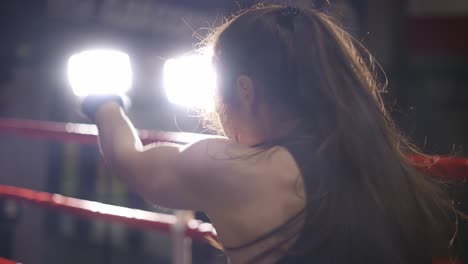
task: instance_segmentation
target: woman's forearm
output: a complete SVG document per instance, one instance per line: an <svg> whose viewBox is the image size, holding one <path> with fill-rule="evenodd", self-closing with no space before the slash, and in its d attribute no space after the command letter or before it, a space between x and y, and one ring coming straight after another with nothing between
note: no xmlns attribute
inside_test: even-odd
<svg viewBox="0 0 468 264"><path fill-rule="evenodd" d="M103 105L97 112L95 116L95 120L99 131L99 141L104 158L111 167L118 166L123 157L127 156L133 152L143 151L143 146L135 128L129 120L124 111L118 103L110 102Z"/></svg>
<svg viewBox="0 0 468 264"><path fill-rule="evenodd" d="M142 143L134 127L119 104L113 102L109 102L100 107L95 116L95 120L99 130L99 139L102 153L108 167L113 171L133 189L146 199L152 202L157 202L161 194L166 192L161 191L162 186L172 186L163 182L167 182L168 177L164 177L171 171L172 159L180 153L180 146L175 144L153 144L143 147Z"/></svg>

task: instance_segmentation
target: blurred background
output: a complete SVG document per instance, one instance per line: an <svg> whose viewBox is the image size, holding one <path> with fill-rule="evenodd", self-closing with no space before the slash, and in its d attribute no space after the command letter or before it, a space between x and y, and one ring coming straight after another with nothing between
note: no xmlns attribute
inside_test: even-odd
<svg viewBox="0 0 468 264"><path fill-rule="evenodd" d="M76 101L66 80L66 62L70 55L87 48L104 47L118 48L131 56L134 75L134 86L130 95L134 104L129 114L138 128L174 131L199 132L203 131L199 120L185 109L168 103L161 85L161 75L165 59L191 51L210 28L220 24L226 16L259 1L238 0L1 0L0 5L0 117L33 119L66 122L86 122L77 112ZM312 5L335 15L352 34L371 50L385 70L389 80L389 91L385 98L399 127L424 151L430 154L466 156L468 152L468 0L298 0L287 2L299 5ZM27 264L78 263L170 263L171 243L167 235L133 229L120 225L89 221L28 206L17 206L9 201L0 200L0 257L8 257ZM0 183L56 193L113 204L156 211L162 210L147 204L128 190L105 170L95 146L84 146L0 135ZM222 254L197 244L194 248L194 263L226 263ZM455 192L460 201L467 201L467 184Z"/></svg>

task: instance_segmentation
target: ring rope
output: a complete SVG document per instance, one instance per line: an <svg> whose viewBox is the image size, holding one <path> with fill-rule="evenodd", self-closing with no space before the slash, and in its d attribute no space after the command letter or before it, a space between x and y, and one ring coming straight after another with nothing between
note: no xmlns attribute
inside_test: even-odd
<svg viewBox="0 0 468 264"><path fill-rule="evenodd" d="M0 257L0 264L21 264L15 261L10 260L3 258Z"/></svg>
<svg viewBox="0 0 468 264"><path fill-rule="evenodd" d="M0 133L17 135L58 141L73 142L81 144L96 144L98 132L95 125L72 123L66 123L20 119L0 119ZM415 166L442 177L446 177L456 179L468 179L468 159L457 157L423 156L413 155L407 155ZM169 132L145 130L138 130L139 136L144 144L163 141L184 144L210 137L209 135L181 132Z"/></svg>
<svg viewBox="0 0 468 264"><path fill-rule="evenodd" d="M468 180L468 158L456 157L430 156L426 156L411 154L406 156L412 163L415 167L434 175L444 178L448 178L456 180Z"/></svg>
<svg viewBox="0 0 468 264"><path fill-rule="evenodd" d="M0 118L0 133L18 135L36 138L59 141L72 142L82 144L96 144L98 132L96 125L73 123L66 123L43 121L24 119L10 119ZM141 129L138 132L141 139L144 144L162 141L183 144L190 143L199 140L210 137L209 135L183 132L169 132L145 130Z"/></svg>
<svg viewBox="0 0 468 264"><path fill-rule="evenodd" d="M156 230L160 232L171 233L171 227L176 223L176 217L172 215L158 213L112 205L91 201L69 197L57 194L35 191L28 189L5 185L0 185L0 197L21 201L51 209L95 220L96 219L104 220L117 223L121 223L130 226L147 230ZM190 220L185 227L185 236L201 241L210 242L217 239L216 232L211 224L202 222L197 220Z"/></svg>

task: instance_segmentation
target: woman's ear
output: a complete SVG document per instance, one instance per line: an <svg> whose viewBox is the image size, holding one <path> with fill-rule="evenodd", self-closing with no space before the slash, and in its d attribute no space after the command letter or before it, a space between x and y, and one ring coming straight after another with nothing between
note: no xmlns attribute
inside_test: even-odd
<svg viewBox="0 0 468 264"><path fill-rule="evenodd" d="M253 107L255 100L255 89L253 80L249 77L245 75L242 75L237 78L236 83L236 89L238 93L241 104L242 104L250 109Z"/></svg>

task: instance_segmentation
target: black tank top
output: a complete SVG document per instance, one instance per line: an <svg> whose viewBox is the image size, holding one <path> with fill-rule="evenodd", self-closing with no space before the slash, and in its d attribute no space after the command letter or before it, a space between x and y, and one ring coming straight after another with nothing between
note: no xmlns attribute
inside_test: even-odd
<svg viewBox="0 0 468 264"><path fill-rule="evenodd" d="M295 133L291 136L279 139L266 143L258 144L251 147L256 148L267 148L275 146L279 146L283 147L291 154L299 168L302 175L309 174L311 166L309 166L307 157L311 150L314 146L312 138L307 136L300 136ZM300 221L305 215L305 208L302 209L285 222L279 226L274 228L268 232L259 236L256 238L241 245L229 247L224 247L225 250L232 251L239 251L256 245L272 237L286 233ZM305 263L306 259L301 259L301 256L295 256L293 259L292 256L286 256L277 261L277 263ZM250 263L254 263L264 257L267 257L269 252L259 252L259 254L252 259ZM287 239L283 242L289 242L292 237L296 238L298 242L301 238L296 235Z"/></svg>
<svg viewBox="0 0 468 264"><path fill-rule="evenodd" d="M297 264L330 263L349 263L346 257L350 255L351 249L345 249L347 245L351 246L350 242L343 240L339 232L334 232L324 244L306 252L301 252L304 245L310 245L310 238L305 236L321 231L320 221L327 221L327 217L322 217L322 219L313 225L312 229L305 230L306 226L302 227L298 236L295 236L295 241L283 256L275 264ZM326 191L334 188L333 183L326 181L323 185L319 179L320 170L326 170L335 164L323 164L317 159L314 156L320 145L316 140L309 136L305 136L296 130L293 134L288 137L265 144L260 144L252 147L265 148L276 146L284 147L291 154L299 168L305 184L312 186L316 184L322 184L321 189ZM407 261L390 252L396 253L400 250L393 248L392 243L387 244L386 240L390 241L392 236L391 231L386 230L380 234L380 227L369 227L368 236L356 238L355 243L359 243L359 239L367 239L371 246L375 242L376 246L362 249L359 254L367 254L367 250L375 255L369 259L375 259L374 263L408 263ZM225 247L226 250L235 251L251 247L274 236L283 234L299 220L308 218L307 217L305 208L299 212L283 224L249 242L233 247ZM410 264L431 264L431 257L417 257L412 259ZM259 252L257 256L248 264L255 263L264 257L277 252L268 250L265 252ZM341 215L331 212L331 218L338 218L338 224L342 221L349 221L346 215ZM360 223L360 228L366 228L368 224L364 223ZM306 206L314 207L317 205L308 203ZM382 256L389 256L389 259L382 259ZM352 263L365 263L363 262L355 261Z"/></svg>

